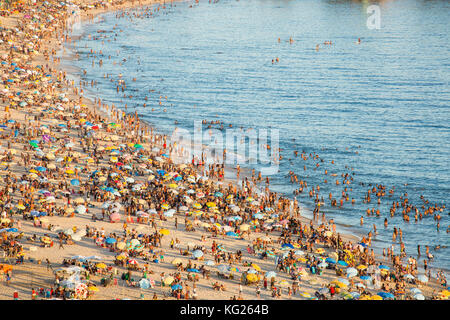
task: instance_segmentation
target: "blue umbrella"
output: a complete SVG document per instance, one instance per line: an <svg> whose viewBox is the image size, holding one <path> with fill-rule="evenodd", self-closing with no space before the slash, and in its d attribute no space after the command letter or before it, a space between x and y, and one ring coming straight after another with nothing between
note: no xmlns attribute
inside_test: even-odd
<svg viewBox="0 0 450 320"><path fill-rule="evenodd" d="M391 268L385 265L381 265L377 268L382 269L388 270Z"/></svg>
<svg viewBox="0 0 450 320"><path fill-rule="evenodd" d="M73 179L69 182L73 185L76 186L80 185L80 181L77 179Z"/></svg>
<svg viewBox="0 0 450 320"><path fill-rule="evenodd" d="M45 216L48 214L45 212L41 212L40 211L39 216Z"/></svg>
<svg viewBox="0 0 450 320"><path fill-rule="evenodd" d="M217 197L223 197L223 193L219 192L215 192L214 196Z"/></svg>
<svg viewBox="0 0 450 320"><path fill-rule="evenodd" d="M181 176L177 176L173 178L174 181L178 181L182 180L182 177Z"/></svg>
<svg viewBox="0 0 450 320"><path fill-rule="evenodd" d="M171 287L173 291L174 290L181 290L183 288L180 284L176 284Z"/></svg>
<svg viewBox="0 0 450 320"><path fill-rule="evenodd" d="M196 269L191 268L186 270L189 272L199 273L200 271L197 269Z"/></svg>
<svg viewBox="0 0 450 320"><path fill-rule="evenodd" d="M294 249L294 246L292 244L286 243L282 245L282 248L288 247L289 248Z"/></svg>
<svg viewBox="0 0 450 320"><path fill-rule="evenodd" d="M104 241L108 244L112 244L116 242L117 240L113 238L108 238Z"/></svg>
<svg viewBox="0 0 450 320"><path fill-rule="evenodd" d="M165 175L166 171L164 170L160 170L162 169L158 170L157 169L157 174L161 175Z"/></svg>
<svg viewBox="0 0 450 320"><path fill-rule="evenodd" d="M227 232L226 235L229 236L235 237L239 236L237 233L233 232Z"/></svg>
<svg viewBox="0 0 450 320"><path fill-rule="evenodd" d="M31 216L39 216L40 212L38 211L32 210L30 213Z"/></svg>
<svg viewBox="0 0 450 320"><path fill-rule="evenodd" d="M335 260L331 258L326 258L325 262L333 264L336 264L336 260Z"/></svg>
<svg viewBox="0 0 450 320"><path fill-rule="evenodd" d="M16 228L10 228L5 230L8 232L18 232L18 229Z"/></svg>
<svg viewBox="0 0 450 320"><path fill-rule="evenodd" d="M372 278L370 276L364 275L365 276L360 276L360 279L365 280L369 280Z"/></svg>
<svg viewBox="0 0 450 320"><path fill-rule="evenodd" d="M346 266L348 266L348 263L344 261L340 260L337 262L339 265Z"/></svg>
<svg viewBox="0 0 450 320"><path fill-rule="evenodd" d="M41 172L45 172L47 169L45 167L39 166L35 168L37 171Z"/></svg>
<svg viewBox="0 0 450 320"><path fill-rule="evenodd" d="M396 297L391 293L385 292L384 292L379 292L376 294L380 296L384 299L392 299Z"/></svg>

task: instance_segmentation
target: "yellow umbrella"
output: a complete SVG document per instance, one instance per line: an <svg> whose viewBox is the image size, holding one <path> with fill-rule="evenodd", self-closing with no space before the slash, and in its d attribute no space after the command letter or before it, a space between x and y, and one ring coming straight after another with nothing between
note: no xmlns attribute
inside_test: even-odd
<svg viewBox="0 0 450 320"><path fill-rule="evenodd" d="M374 295L369 299L372 300L382 300L384 299L380 296L378 295Z"/></svg>
<svg viewBox="0 0 450 320"><path fill-rule="evenodd" d="M16 206L18 209L24 210L25 208L26 207L21 204L20 204Z"/></svg>
<svg viewBox="0 0 450 320"><path fill-rule="evenodd" d="M177 184L173 183L171 184L169 184L169 188L175 189L179 186Z"/></svg>
<svg viewBox="0 0 450 320"><path fill-rule="evenodd" d="M74 212L74 208L70 207L66 209L66 213L70 214L70 213Z"/></svg>
<svg viewBox="0 0 450 320"><path fill-rule="evenodd" d="M124 242L120 242L117 244L117 248L120 250L122 250L126 247L126 243Z"/></svg>
<svg viewBox="0 0 450 320"><path fill-rule="evenodd" d="M335 280L330 283L333 284L339 286L339 287L344 289L347 288L347 285L337 280Z"/></svg>
<svg viewBox="0 0 450 320"><path fill-rule="evenodd" d="M37 175L38 171L34 169L29 170L30 173L36 173Z"/></svg>
<svg viewBox="0 0 450 320"><path fill-rule="evenodd" d="M247 280L251 282L255 282L258 281L258 278L256 274L249 273L251 274L247 274Z"/></svg>
<svg viewBox="0 0 450 320"><path fill-rule="evenodd" d="M239 225L241 226L239 227L241 231L247 231L248 230L250 226L247 224L241 224L243 225Z"/></svg>
<svg viewBox="0 0 450 320"><path fill-rule="evenodd" d="M212 207L216 207L216 203L212 202L207 202L206 205L211 208Z"/></svg>
<svg viewBox="0 0 450 320"><path fill-rule="evenodd" d="M107 267L106 264L102 263L99 263L95 266L98 268L103 269Z"/></svg>
<svg viewBox="0 0 450 320"><path fill-rule="evenodd" d="M30 178L35 179L38 177L37 174L33 173L32 172L29 176Z"/></svg>
<svg viewBox="0 0 450 320"><path fill-rule="evenodd" d="M307 298L311 298L311 295L309 293L305 292L301 292L300 295L303 297Z"/></svg>
<svg viewBox="0 0 450 320"><path fill-rule="evenodd" d="M443 290L440 294L448 297L449 295L450 297L450 291L448 290Z"/></svg>
<svg viewBox="0 0 450 320"><path fill-rule="evenodd" d="M252 264L251 266L257 271L261 271L261 268L256 264Z"/></svg>
<svg viewBox="0 0 450 320"><path fill-rule="evenodd" d="M159 232L161 233L159 234L168 235L170 234L170 231L167 229L161 229Z"/></svg>
<svg viewBox="0 0 450 320"><path fill-rule="evenodd" d="M89 288L88 286L88 290L93 292L97 292L100 290L98 288L94 286L90 286Z"/></svg>
<svg viewBox="0 0 450 320"><path fill-rule="evenodd" d="M69 169L65 171L67 172L65 173L70 174L74 174L75 172L71 169Z"/></svg>
<svg viewBox="0 0 450 320"><path fill-rule="evenodd" d="M356 267L358 270L362 270L367 269L367 266L363 265L359 265Z"/></svg>
<svg viewBox="0 0 450 320"><path fill-rule="evenodd" d="M314 252L317 254L321 254L325 253L325 250L323 248L319 248Z"/></svg>
<svg viewBox="0 0 450 320"><path fill-rule="evenodd" d="M171 264L176 265L180 264L181 262L182 264L182 260L178 258L174 258L176 259L172 260Z"/></svg>
<svg viewBox="0 0 450 320"><path fill-rule="evenodd" d="M164 279L164 284L169 285L171 285L174 281L175 279L171 276L169 276Z"/></svg>
<svg viewBox="0 0 450 320"><path fill-rule="evenodd" d="M191 206L196 209L201 209L202 207L203 206L199 203L195 203Z"/></svg>

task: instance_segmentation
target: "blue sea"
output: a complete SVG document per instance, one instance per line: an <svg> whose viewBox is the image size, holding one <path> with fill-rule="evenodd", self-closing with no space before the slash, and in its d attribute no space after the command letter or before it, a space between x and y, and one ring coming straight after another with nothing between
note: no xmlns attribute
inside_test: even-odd
<svg viewBox="0 0 450 320"><path fill-rule="evenodd" d="M450 185L450 38L449 34L450 2L415 0L392 1L268 0L222 0L212 3L202 0L198 2L168 2L159 11L149 7L146 13L141 7L124 15L117 11L104 14L73 32L81 37L66 49L80 58L66 62L77 68L72 75L87 81L97 81L97 86L90 88L87 95L98 97L105 102L135 112L161 132L171 135L175 126L193 131L194 120L222 121L225 129L230 126L244 130L278 129L282 157L278 173L271 176L271 189L291 197L298 186L289 182L289 170L308 183L308 188L297 198L307 214L314 208L314 200L307 195L310 187L320 185L320 195L326 203L321 208L328 218L334 218L340 228L357 235L367 234L375 223L379 232L374 243L378 253L391 244L393 227L401 228L408 255L417 256L417 244L422 246L421 266L427 244L435 258L429 266L450 270L450 234L445 231L450 224L449 207L442 211L439 232L432 216L427 216L415 223L413 213L409 224L403 221L400 207L392 219L389 214L391 204L407 192L409 201L423 212L421 195L432 205L449 205ZM342 173L348 173L353 179L346 192L356 203L345 202L342 208L332 207L328 198L330 191L338 201L343 190ZM386 195L379 206L373 194L371 204L363 203L367 190L378 184L386 186ZM370 5L379 5L379 28L369 28L367 22L371 15L367 10ZM295 157L294 150L320 156L318 160ZM117 80L120 74L127 85L125 91L116 92ZM366 216L367 208L379 209L382 217ZM386 216L390 225L385 229L382 222ZM393 197L388 197L388 190L395 187ZM359 225L360 216L364 216L364 226ZM259 163L246 167L260 169ZM400 252L397 240L395 252Z"/></svg>

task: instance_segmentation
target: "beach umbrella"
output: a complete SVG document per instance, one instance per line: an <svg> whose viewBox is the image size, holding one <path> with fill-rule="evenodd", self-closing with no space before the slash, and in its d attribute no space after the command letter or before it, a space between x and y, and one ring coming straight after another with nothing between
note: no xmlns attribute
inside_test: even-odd
<svg viewBox="0 0 450 320"><path fill-rule="evenodd" d="M360 276L360 279L364 280L368 281L366 280L371 280L371 276L365 275L364 276Z"/></svg>
<svg viewBox="0 0 450 320"><path fill-rule="evenodd" d="M335 260L331 258L327 258L326 257L325 262L332 264L336 264L336 260Z"/></svg>
<svg viewBox="0 0 450 320"><path fill-rule="evenodd" d="M369 299L372 300L382 300L384 299L380 296L378 295L374 295Z"/></svg>
<svg viewBox="0 0 450 320"><path fill-rule="evenodd" d="M80 181L77 179L74 179L70 180L71 185L75 186L79 186L80 185Z"/></svg>
<svg viewBox="0 0 450 320"><path fill-rule="evenodd" d="M294 249L294 246L293 245L289 243L286 243L282 245L282 248L287 248Z"/></svg>
<svg viewBox="0 0 450 320"><path fill-rule="evenodd" d="M172 260L171 263L171 264L176 265L180 264L181 262L182 264L182 260L180 258L176 258Z"/></svg>
<svg viewBox="0 0 450 320"><path fill-rule="evenodd" d="M126 243L122 241L118 243L117 243L116 247L120 250L124 250L126 247Z"/></svg>
<svg viewBox="0 0 450 320"><path fill-rule="evenodd" d="M140 241L137 239L133 239L130 241L131 247L135 247L139 245L140 245Z"/></svg>
<svg viewBox="0 0 450 320"><path fill-rule="evenodd" d="M215 262L211 260L207 260L205 263L205 265L210 266L215 266Z"/></svg>
<svg viewBox="0 0 450 320"><path fill-rule="evenodd" d="M97 266L96 267L100 269L105 269L107 267L105 263L99 263L95 265Z"/></svg>
<svg viewBox="0 0 450 320"><path fill-rule="evenodd" d="M106 238L105 243L110 244L116 243L117 241L116 239L112 238Z"/></svg>
<svg viewBox="0 0 450 320"><path fill-rule="evenodd" d="M90 286L89 288L88 286L88 290L92 292L97 292L100 290L98 288L94 286Z"/></svg>
<svg viewBox="0 0 450 320"><path fill-rule="evenodd" d="M317 248L319 249L316 249L315 253L318 254L324 254L325 252L326 251L322 248Z"/></svg>
<svg viewBox="0 0 450 320"><path fill-rule="evenodd" d="M414 295L414 299L419 300L425 300L425 296L423 294L419 293L419 294Z"/></svg>
<svg viewBox="0 0 450 320"><path fill-rule="evenodd" d="M260 271L261 271L261 267L260 269L259 265L253 263L252 265L251 263L251 268L252 266L255 270Z"/></svg>
<svg viewBox="0 0 450 320"><path fill-rule="evenodd" d="M199 258L203 256L203 252L200 250L195 250L192 254L195 258Z"/></svg>
<svg viewBox="0 0 450 320"><path fill-rule="evenodd" d="M139 281L139 285L141 289L146 289L150 288L150 281L144 278Z"/></svg>
<svg viewBox="0 0 450 320"><path fill-rule="evenodd" d="M305 298L308 298L309 299L313 297L307 292L301 292L300 295Z"/></svg>
<svg viewBox="0 0 450 320"><path fill-rule="evenodd" d="M273 278L277 276L276 272L272 271L268 271L270 272L266 272L266 277L270 279L271 278Z"/></svg>
<svg viewBox="0 0 450 320"><path fill-rule="evenodd" d="M346 273L347 271L347 276L349 277L353 277L357 275L358 273L357 269L356 269L352 267L348 268L347 267Z"/></svg>
<svg viewBox="0 0 450 320"><path fill-rule="evenodd" d="M239 229L242 231L247 231L250 227L251 226L247 224L243 224L239 226Z"/></svg>
<svg viewBox="0 0 450 320"><path fill-rule="evenodd" d="M419 275L418 277L417 275L417 280L423 283L427 283L428 281L428 277L425 275Z"/></svg>
<svg viewBox="0 0 450 320"><path fill-rule="evenodd" d="M229 271L232 272L242 272L240 268L233 266L234 267L229 267Z"/></svg>
<svg viewBox="0 0 450 320"><path fill-rule="evenodd" d="M111 214L109 218L110 218L110 222L116 222L120 221L121 216L120 215L119 213L115 212Z"/></svg>
<svg viewBox="0 0 450 320"><path fill-rule="evenodd" d="M165 235L169 235L170 233L171 232L167 229L161 229L159 232L160 234Z"/></svg>
<svg viewBox="0 0 450 320"><path fill-rule="evenodd" d="M173 291L174 290L182 290L183 288L180 284L176 284L171 287Z"/></svg>
<svg viewBox="0 0 450 320"><path fill-rule="evenodd" d="M86 213L87 209L84 205L80 205L76 207L75 210L77 213L82 214Z"/></svg>
<svg viewBox="0 0 450 320"><path fill-rule="evenodd" d="M415 294L419 294L423 292L418 288L411 288L410 291Z"/></svg>
<svg viewBox="0 0 450 320"><path fill-rule="evenodd" d="M228 265L220 264L222 265L218 265L217 268L219 271L223 273L228 272L229 267Z"/></svg>
<svg viewBox="0 0 450 320"><path fill-rule="evenodd" d="M342 266L347 267L348 265L348 263L344 261L340 260L336 263Z"/></svg>
<svg viewBox="0 0 450 320"><path fill-rule="evenodd" d="M263 219L264 217L265 216L259 213L255 214L253 217L256 219Z"/></svg>
<svg viewBox="0 0 450 320"><path fill-rule="evenodd" d="M136 259L129 259L127 262L127 264L132 265L138 265L138 263Z"/></svg>
<svg viewBox="0 0 450 320"><path fill-rule="evenodd" d="M361 270L367 269L367 266L363 265L358 265L356 268L356 269Z"/></svg>
<svg viewBox="0 0 450 320"><path fill-rule="evenodd" d="M385 265L381 265L377 268L385 270L389 270L391 268Z"/></svg>
<svg viewBox="0 0 450 320"><path fill-rule="evenodd" d="M404 278L410 280L412 280L416 278L414 276L410 274L406 274L405 276L404 274Z"/></svg>
<svg viewBox="0 0 450 320"><path fill-rule="evenodd" d="M384 299L394 299L395 297L392 293L384 292L379 292L376 294L380 296Z"/></svg>
<svg viewBox="0 0 450 320"><path fill-rule="evenodd" d="M240 235L234 232L227 232L226 235L232 237L237 237Z"/></svg>
<svg viewBox="0 0 450 320"><path fill-rule="evenodd" d="M170 285L174 282L175 279L171 276L166 277L163 281L165 283L163 284Z"/></svg>
<svg viewBox="0 0 450 320"><path fill-rule="evenodd" d="M256 274L250 273L246 275L246 277L249 282L257 282L258 280L258 276Z"/></svg>

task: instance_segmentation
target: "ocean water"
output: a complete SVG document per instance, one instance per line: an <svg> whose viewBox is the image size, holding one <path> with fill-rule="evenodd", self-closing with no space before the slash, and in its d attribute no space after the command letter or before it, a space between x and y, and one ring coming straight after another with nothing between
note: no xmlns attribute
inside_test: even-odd
<svg viewBox="0 0 450 320"><path fill-rule="evenodd" d="M410 202L423 212L421 195L431 204L448 205L450 190L450 39L448 26L450 2L413 0L369 2L363 1L292 0L288 1L252 0L221 0L215 3L202 0L199 4L184 2L167 3L165 8L140 17L127 16L117 17L117 12L105 14L75 31L80 37L73 47L67 47L80 56L69 64L88 72L85 76L79 71L74 71L74 75L86 81L97 81L97 85L89 90L88 95L100 97L104 102L138 112L142 118L160 131L170 135L176 126L193 132L194 120L221 120L226 128L230 124L243 130L278 129L282 160L277 174L271 176L271 189L293 197L292 191L299 186L291 183L288 174L291 170L308 183L308 187L319 185L325 201L322 211L346 230L359 235L368 233L375 223L379 233L373 242L378 252L390 245L394 226L402 229L407 253L416 257L418 244L422 246L421 265L424 258L425 245L429 245L435 258L429 266L450 270L450 234L445 232L450 223L449 208L443 209L440 232L436 228L436 221L429 215L415 223L413 214L409 223L403 222L400 208L392 219L389 215L390 205L406 192ZM336 179L342 180L341 173L348 173L354 177L347 194L357 203L346 202L342 208L331 207L328 198L330 191L338 201L344 186L335 184ZM370 204L362 203L367 190L377 184L383 184L387 190L395 186L394 196L383 198L378 206L374 195ZM369 29L367 7L375 2L380 8L380 29ZM314 209L314 203L306 191L297 197L304 208ZM310 158L306 161L294 156L294 151L318 154L322 162ZM116 93L118 75L127 83L125 92ZM367 217L366 208L380 208L381 217ZM385 229L382 222L386 216L390 225ZM364 226L359 225L360 216L364 216ZM323 45L324 41L332 41L332 45ZM441 245L442 249L434 250L434 245ZM399 253L398 241L394 252Z"/></svg>

